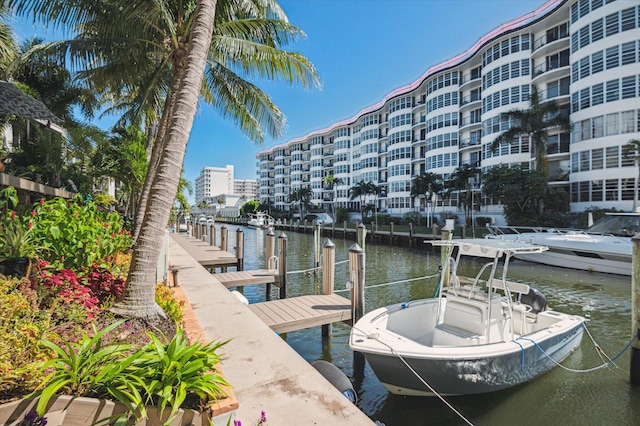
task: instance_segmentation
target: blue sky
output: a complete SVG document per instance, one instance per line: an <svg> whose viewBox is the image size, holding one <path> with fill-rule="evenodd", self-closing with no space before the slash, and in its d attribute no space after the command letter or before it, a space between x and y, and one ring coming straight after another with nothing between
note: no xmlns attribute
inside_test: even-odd
<svg viewBox="0 0 640 426"><path fill-rule="evenodd" d="M258 83L261 87L286 114L288 126L283 138L275 140L268 137L264 145L255 145L231 123L222 119L205 105L201 104L195 120L184 163L186 179L194 181L204 166L222 167L227 164L235 165L235 179L256 179L256 155L258 151L326 127L337 121L352 117L364 108L382 100L386 94L419 78L427 69L468 49L481 37L502 23L530 12L544 4L545 0L279 0L291 23L301 28L308 36L287 49L301 52L315 64L323 82L322 89L306 89L281 82ZM52 32L43 33L41 28L19 22L11 22L20 38L28 38L37 34L45 38L52 38ZM107 129L114 121L107 119L98 124Z"/></svg>

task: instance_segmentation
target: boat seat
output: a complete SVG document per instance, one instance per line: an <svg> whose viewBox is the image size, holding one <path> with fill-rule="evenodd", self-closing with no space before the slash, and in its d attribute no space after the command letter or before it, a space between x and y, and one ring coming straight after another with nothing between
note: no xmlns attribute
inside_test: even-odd
<svg viewBox="0 0 640 426"><path fill-rule="evenodd" d="M486 341L486 324L487 306L486 302L476 300L460 295L448 295L446 298L446 303L442 322L435 327L433 338L433 346L467 346L480 344ZM498 318L502 318L502 307L500 299L494 296L492 302L492 326L498 323Z"/></svg>

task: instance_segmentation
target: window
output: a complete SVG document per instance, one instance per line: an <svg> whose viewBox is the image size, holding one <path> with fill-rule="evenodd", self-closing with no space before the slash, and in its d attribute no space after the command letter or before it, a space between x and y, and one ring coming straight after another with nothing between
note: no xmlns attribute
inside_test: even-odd
<svg viewBox="0 0 640 426"><path fill-rule="evenodd" d="M603 103L604 101L604 88L603 83L595 84L592 88L592 105L598 105Z"/></svg>
<svg viewBox="0 0 640 426"><path fill-rule="evenodd" d="M636 77L634 76L622 77L621 92L621 98L624 99L632 98L636 97Z"/></svg>
<svg viewBox="0 0 640 426"><path fill-rule="evenodd" d="M621 65L631 64L636 62L636 56L635 41L625 43L621 45Z"/></svg>
<svg viewBox="0 0 640 426"><path fill-rule="evenodd" d="M606 49L606 69L610 69L619 66L619 47L617 46L613 46L613 47Z"/></svg>
<svg viewBox="0 0 640 426"><path fill-rule="evenodd" d="M607 114L606 117L606 134L607 136L614 135L618 134L618 115L617 113L613 113L611 114Z"/></svg>
<svg viewBox="0 0 640 426"><path fill-rule="evenodd" d="M612 35L617 34L619 31L619 14L616 12L606 17L606 36L608 37Z"/></svg>
<svg viewBox="0 0 640 426"><path fill-rule="evenodd" d="M599 149L595 149L592 151L591 158L591 166L592 170L603 169L603 149L601 148Z"/></svg>
<svg viewBox="0 0 640 426"><path fill-rule="evenodd" d="M613 147L607 147L606 150L606 168L618 168L619 166L619 149L618 145Z"/></svg>
<svg viewBox="0 0 640 426"><path fill-rule="evenodd" d="M516 78L520 76L520 63L519 61L515 61L510 64L511 70L511 78Z"/></svg>
<svg viewBox="0 0 640 426"><path fill-rule="evenodd" d="M619 97L619 80L615 79L617 80L612 80L607 82L606 85L606 102L618 101Z"/></svg>
<svg viewBox="0 0 640 426"><path fill-rule="evenodd" d="M625 111L621 113L621 124L620 133L631 133L635 131L635 109L630 111Z"/></svg>
<svg viewBox="0 0 640 426"><path fill-rule="evenodd" d="M593 74L603 71L603 53L604 52L600 51L593 54L592 53L591 62L591 69Z"/></svg>
<svg viewBox="0 0 640 426"><path fill-rule="evenodd" d="M618 199L618 180L616 179L607 179L605 182L605 195L606 201L617 201Z"/></svg>
<svg viewBox="0 0 640 426"><path fill-rule="evenodd" d="M582 48L588 45L590 41L589 36L589 26L585 26L579 30L579 47Z"/></svg>
<svg viewBox="0 0 640 426"><path fill-rule="evenodd" d="M530 71L530 63L528 59L524 59L522 60L521 61L521 75L526 76L524 75L529 75Z"/></svg>
<svg viewBox="0 0 640 426"><path fill-rule="evenodd" d="M589 107L590 105L590 90L589 88L585 88L580 91L580 109L584 109Z"/></svg>
<svg viewBox="0 0 640 426"><path fill-rule="evenodd" d="M585 57L580 60L580 79L588 77L590 74L590 67L589 56Z"/></svg>
<svg viewBox="0 0 640 426"><path fill-rule="evenodd" d="M592 137L595 138L603 137L604 135L604 116L597 116L599 117L594 117L592 120Z"/></svg>
<svg viewBox="0 0 640 426"><path fill-rule="evenodd" d="M603 188L604 184L603 180L593 180L591 183L591 201L596 202L603 201L603 195L604 193Z"/></svg>
<svg viewBox="0 0 640 426"><path fill-rule="evenodd" d="M630 8L626 9L621 12L621 31L625 31L630 30L635 28L635 7Z"/></svg>
<svg viewBox="0 0 640 426"><path fill-rule="evenodd" d="M592 42L595 42L603 38L603 19L599 19L591 23L591 38Z"/></svg>

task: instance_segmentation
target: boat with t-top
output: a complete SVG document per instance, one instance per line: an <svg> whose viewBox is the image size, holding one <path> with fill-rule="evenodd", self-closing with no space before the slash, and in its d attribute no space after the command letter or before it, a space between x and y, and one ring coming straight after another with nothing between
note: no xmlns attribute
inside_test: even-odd
<svg viewBox="0 0 640 426"><path fill-rule="evenodd" d="M547 309L545 296L528 285L507 280L509 261L515 254L526 253L532 255L543 252L547 248L521 242L493 239L461 239L431 242L447 252L437 297L406 302L377 309L363 316L352 328L349 345L352 350L363 353L378 378L391 393L403 395L456 395L485 393L509 388L535 379L548 371L561 362L577 348L582 339L584 318ZM482 258L486 263L469 261L477 271L469 277L461 276L459 265L470 258Z"/></svg>
<svg viewBox="0 0 640 426"><path fill-rule="evenodd" d="M260 229L270 229L274 227L275 223L275 219L265 212L259 211L254 213L249 213L249 219L247 223L247 226Z"/></svg>

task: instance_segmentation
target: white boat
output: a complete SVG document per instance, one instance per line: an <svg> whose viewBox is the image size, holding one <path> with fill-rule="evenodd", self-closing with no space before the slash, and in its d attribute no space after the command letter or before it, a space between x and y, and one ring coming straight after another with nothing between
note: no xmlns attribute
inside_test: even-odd
<svg viewBox="0 0 640 426"><path fill-rule="evenodd" d="M547 246L550 250L540 255L533 256L526 254L517 254L515 258L549 265L596 272L617 274L631 276L632 246L631 237L640 231L640 213L608 213L602 219L584 231L553 229L513 227L487 227L491 233L490 238L498 238L506 240L518 240Z"/></svg>
<svg viewBox="0 0 640 426"><path fill-rule="evenodd" d="M247 226L255 228L264 229L271 229L275 225L275 221L273 217L264 212L258 211L259 212L249 214L249 219L247 223Z"/></svg>
<svg viewBox="0 0 640 426"><path fill-rule="evenodd" d="M546 309L546 298L525 284L507 281L507 271L510 258L517 253L542 253L546 248L520 242L485 239L462 239L458 240L433 242L448 251L447 263L450 274L443 273L437 297L398 304L377 309L363 316L352 328L349 344L352 350L363 353L378 378L391 393L403 395L456 395L485 393L509 388L535 379L561 362L578 347L582 339L584 318ZM486 258L490 261L482 266L473 278L458 276L458 265L468 256Z"/></svg>

